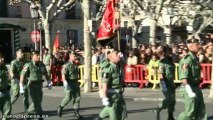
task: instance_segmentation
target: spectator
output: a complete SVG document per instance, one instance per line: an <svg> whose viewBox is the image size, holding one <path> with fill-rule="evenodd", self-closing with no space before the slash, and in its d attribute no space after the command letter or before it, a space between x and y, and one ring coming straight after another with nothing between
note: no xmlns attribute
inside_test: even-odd
<svg viewBox="0 0 213 120"><path fill-rule="evenodd" d="M106 58L105 50L103 46L102 48L99 49L100 53L99 57L100 61L100 62Z"/></svg>
<svg viewBox="0 0 213 120"><path fill-rule="evenodd" d="M130 65L134 65L138 64L138 60L137 62L138 58L135 56L133 51L130 51L129 53L129 57L127 59L127 64Z"/></svg>
<svg viewBox="0 0 213 120"><path fill-rule="evenodd" d="M184 49L183 48L182 53L180 56L180 58L181 58L185 57L188 53L188 49Z"/></svg>
<svg viewBox="0 0 213 120"><path fill-rule="evenodd" d="M147 65L152 57L152 51L149 47L147 50L146 48L145 55L145 62Z"/></svg>
<svg viewBox="0 0 213 120"><path fill-rule="evenodd" d="M99 62L100 61L99 56L99 51L96 49L95 49L93 54L92 57L92 65L97 65Z"/></svg>
<svg viewBox="0 0 213 120"><path fill-rule="evenodd" d="M139 64L145 65L146 64L145 61L145 52L141 52L140 59L139 60Z"/></svg>
<svg viewBox="0 0 213 120"><path fill-rule="evenodd" d="M175 46L172 48L172 58L174 63L179 63L179 57L178 48L179 47Z"/></svg>
<svg viewBox="0 0 213 120"><path fill-rule="evenodd" d="M158 67L159 59L157 55L158 54L153 54L151 60L149 62L148 67L149 75L151 75L152 76L157 74Z"/></svg>
<svg viewBox="0 0 213 120"><path fill-rule="evenodd" d="M157 44L154 42L152 43L151 44L151 49L153 53L156 53L157 48Z"/></svg>
<svg viewBox="0 0 213 120"><path fill-rule="evenodd" d="M69 59L69 53L67 49L65 49L63 55L63 62L66 63Z"/></svg>

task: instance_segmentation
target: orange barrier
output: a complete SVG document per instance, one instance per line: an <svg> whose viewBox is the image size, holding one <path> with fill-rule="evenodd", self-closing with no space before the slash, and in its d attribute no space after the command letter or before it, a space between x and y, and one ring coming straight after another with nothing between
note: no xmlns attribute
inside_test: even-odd
<svg viewBox="0 0 213 120"><path fill-rule="evenodd" d="M140 84L140 88L143 88L144 84L148 83L148 82L153 84L152 90L153 89L155 89L159 83L158 75L153 73L150 69L146 70L146 67L144 65L140 65L130 66L126 65L125 70L125 83L138 83ZM204 84L211 84L211 64L201 64L202 70L201 68L202 81L200 85L200 87L201 89ZM175 76L174 83L181 83L181 80L179 80L179 73L178 75L179 65L177 64L175 64ZM156 67L154 71L157 70L157 67Z"/></svg>
<svg viewBox="0 0 213 120"><path fill-rule="evenodd" d="M138 65L130 66L126 65L124 69L124 75L125 73L124 82L127 83L137 83L141 86L138 87L143 88L144 84L147 84L148 82L145 77L146 77L147 73L147 72L146 68L142 65Z"/></svg>
<svg viewBox="0 0 213 120"><path fill-rule="evenodd" d="M201 89L203 85L207 84L211 84L211 71L212 67L211 64L201 64L201 71L202 81L200 85L199 86Z"/></svg>
<svg viewBox="0 0 213 120"><path fill-rule="evenodd" d="M136 65L132 66L126 65L124 69L124 75L125 73L124 80L125 84L132 83L138 83L140 88L143 88L145 84L150 83L154 84L153 85L152 89L155 89L159 83L159 78L158 80L157 74L150 74L153 72L148 72L148 70L146 66L144 65ZM201 87L205 84L211 84L211 64L201 64L202 69L201 73L202 77L202 83L201 81L200 87ZM62 82L61 79L61 66L52 66L51 70L52 74L52 79L54 84L58 82ZM98 75L99 67L98 65L94 65L93 67L92 65L92 82L98 82ZM84 67L85 66L81 65L79 67L79 78L80 86L83 86L85 81L84 80ZM178 73L178 68L179 70L178 64L175 64L175 76L174 83L181 83L181 80L179 80ZM154 68L157 69L157 68L158 67Z"/></svg>

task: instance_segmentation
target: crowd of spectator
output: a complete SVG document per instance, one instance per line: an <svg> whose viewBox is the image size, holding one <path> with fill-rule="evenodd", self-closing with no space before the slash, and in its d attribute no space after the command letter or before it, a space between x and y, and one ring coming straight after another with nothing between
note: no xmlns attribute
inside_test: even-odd
<svg viewBox="0 0 213 120"><path fill-rule="evenodd" d="M130 45L122 46L121 50L120 55L122 58L126 63L126 64L130 65L143 64L141 65L157 64L159 59L159 58L156 51L159 44L155 43L153 43L149 45L142 44L138 44L137 48L133 48L132 49ZM53 63L56 65L62 65L69 60L69 52L76 51L74 52L78 53L80 64L84 64L84 49L82 45L76 46L72 45L74 46L60 46L57 50L57 52L53 54ZM197 56L199 58L199 62L202 63L211 63L212 61L213 45L212 41L210 41L201 44L201 48ZM182 43L178 43L180 44L173 44L169 45L172 51L171 56L172 58L174 63L179 63L180 59L187 55L188 51L186 44ZM92 48L92 65L98 65L105 57L108 51L114 50L113 49L113 48L109 46L104 46L106 47L100 47ZM30 51L34 47L31 45L23 47L25 51Z"/></svg>

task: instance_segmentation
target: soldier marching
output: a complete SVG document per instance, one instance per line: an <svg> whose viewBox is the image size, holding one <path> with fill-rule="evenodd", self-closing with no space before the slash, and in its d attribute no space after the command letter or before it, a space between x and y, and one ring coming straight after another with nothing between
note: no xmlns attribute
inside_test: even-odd
<svg viewBox="0 0 213 120"><path fill-rule="evenodd" d="M23 97L24 108L27 115L39 115L38 119L42 120L43 110L41 105L43 97L42 86L43 88L42 79L43 74L47 81L47 86L50 90L52 86L50 75L51 55L47 54L44 58L44 64L40 59L38 51L32 51L31 56L31 61L27 62L23 61L23 51L20 49L16 51L16 58L11 62L9 70L7 68L4 63L4 55L0 53L0 105L3 116L2 120L7 120L9 115L11 114L12 106L21 94ZM99 79L99 92L102 103L104 107L97 118L97 120L101 120L107 117L111 120L127 120L127 115L126 104L123 95L123 86L124 74L123 70L124 66L120 58L118 51L112 51L107 53L107 58L100 62ZM201 68L198 59L196 55L199 50L199 46L198 39L194 38L187 39L188 54L182 58L179 64L179 77L182 82L181 88L185 106L185 110L177 118L177 120L207 120L207 117L203 95L199 87L198 86L201 81ZM171 57L171 49L166 45L160 45L157 49L157 53L160 57L158 71L158 75L164 98L162 102L153 110L157 120L160 120L160 113L163 109L167 109L168 113L167 120L175 120L174 114L176 100L175 95L174 75L175 71L175 66ZM74 114L77 119L83 118L82 117L79 112L81 95L80 93L78 64L77 55L74 51L69 54L69 61L63 65L61 73L63 82L65 96L57 108L58 117L62 117L63 108L73 99ZM29 105L28 97L31 97L32 103ZM10 84L12 93L11 98L9 94Z"/></svg>

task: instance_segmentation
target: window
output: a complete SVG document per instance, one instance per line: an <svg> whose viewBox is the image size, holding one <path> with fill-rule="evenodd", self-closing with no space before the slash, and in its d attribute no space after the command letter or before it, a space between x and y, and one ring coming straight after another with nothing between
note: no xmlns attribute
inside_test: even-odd
<svg viewBox="0 0 213 120"><path fill-rule="evenodd" d="M70 29L68 30L67 31L67 43L70 45L78 44L78 30L74 30Z"/></svg>
<svg viewBox="0 0 213 120"><path fill-rule="evenodd" d="M22 14L21 7L22 6L10 6L9 9L9 17L17 18L21 18L22 16L21 12Z"/></svg>

